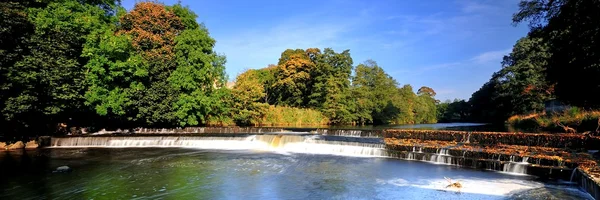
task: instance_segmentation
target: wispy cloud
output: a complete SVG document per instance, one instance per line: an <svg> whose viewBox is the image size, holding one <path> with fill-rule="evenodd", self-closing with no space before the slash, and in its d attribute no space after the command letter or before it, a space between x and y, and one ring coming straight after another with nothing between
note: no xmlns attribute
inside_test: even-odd
<svg viewBox="0 0 600 200"><path fill-rule="evenodd" d="M398 75L402 74L407 75L417 75L436 70L450 69L458 67L467 66L479 65L483 64L488 65L499 65L503 58L503 56L508 55L511 51L511 49L506 49L504 50L490 51L481 53L473 57L466 60L455 62L443 63L425 66L418 67L409 69L400 69L396 70L391 73L393 75Z"/></svg>
<svg viewBox="0 0 600 200"><path fill-rule="evenodd" d="M458 3L462 6L461 9L463 12L468 13L488 12L492 11L497 10L497 7L493 6L490 4L488 4L484 1L459 1Z"/></svg>
<svg viewBox="0 0 600 200"><path fill-rule="evenodd" d="M505 55L508 55L511 51L510 47L509 49L500 50L496 51L492 51L484 52L470 59L471 62L478 64L498 63L500 63Z"/></svg>

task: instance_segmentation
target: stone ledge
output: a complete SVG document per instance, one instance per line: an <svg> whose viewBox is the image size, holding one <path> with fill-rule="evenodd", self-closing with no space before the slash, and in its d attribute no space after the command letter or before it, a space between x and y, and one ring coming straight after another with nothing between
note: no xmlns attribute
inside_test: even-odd
<svg viewBox="0 0 600 200"><path fill-rule="evenodd" d="M491 145L500 144L517 145L562 148L577 149L596 149L600 148L600 137L596 136L589 136L581 134L565 134L533 133L519 133L497 132L478 132L456 131L432 130L415 130L393 129L384 130L384 138L410 139L431 140L464 142L475 143L483 145Z"/></svg>

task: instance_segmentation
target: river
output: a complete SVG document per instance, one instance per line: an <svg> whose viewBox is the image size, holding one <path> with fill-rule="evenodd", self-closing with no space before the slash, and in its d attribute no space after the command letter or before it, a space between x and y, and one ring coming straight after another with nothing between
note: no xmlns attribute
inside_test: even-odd
<svg viewBox="0 0 600 200"><path fill-rule="evenodd" d="M54 141L55 147L31 151L0 152L0 199L196 199L591 199L592 197L572 184L563 182L544 182L532 176L468 169L455 166L416 161L399 160L383 156L376 144L354 145L339 142L319 143L309 138L302 142L294 142L298 136L289 136L289 141L284 142L285 137L265 146L252 146L257 140L236 143L200 142L196 139L179 139L172 141L165 137L160 143L154 139L124 138L65 139ZM459 189L446 187L449 183L444 177L460 182L463 187ZM73 171L65 173L53 172L59 166L69 166Z"/></svg>

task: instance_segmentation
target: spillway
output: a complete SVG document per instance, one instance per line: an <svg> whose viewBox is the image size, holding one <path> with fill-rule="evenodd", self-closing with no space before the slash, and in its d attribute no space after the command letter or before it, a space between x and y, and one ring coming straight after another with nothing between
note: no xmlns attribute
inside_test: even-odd
<svg viewBox="0 0 600 200"><path fill-rule="evenodd" d="M385 146L381 143L365 143L353 141L325 140L322 136L286 135L254 135L238 137L212 137L190 136L146 136L142 137L120 136L84 137L51 138L51 147L56 148L83 148L87 147L104 148L147 148L168 147L229 150L256 150L297 153L322 154L327 154L351 156L380 157L386 156Z"/></svg>

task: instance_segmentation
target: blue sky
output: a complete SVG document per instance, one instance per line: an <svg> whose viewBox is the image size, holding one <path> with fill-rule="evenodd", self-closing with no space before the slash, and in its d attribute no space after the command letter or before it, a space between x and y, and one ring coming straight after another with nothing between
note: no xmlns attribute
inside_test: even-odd
<svg viewBox="0 0 600 200"><path fill-rule="evenodd" d="M267 1L223 0L219 1L181 0L182 4L189 6L199 16L197 20L205 24L217 42L215 50L227 56L226 70L231 80L246 69L260 68L277 63L279 56L285 49L292 48L330 47L337 51L349 49L356 65L368 59L373 59L402 85L410 83L416 90L421 86L429 86L437 92L437 98L442 100L458 98L467 99L489 79L492 73L500 69L502 56L509 53L516 40L526 35L528 30L526 25L512 26L511 16L517 9L518 0L377 0L369 1L347 0L306 0L302 1L272 0ZM122 5L128 9L133 8L134 0L123 0ZM164 4L174 4L177 0L165 0Z"/></svg>

